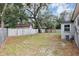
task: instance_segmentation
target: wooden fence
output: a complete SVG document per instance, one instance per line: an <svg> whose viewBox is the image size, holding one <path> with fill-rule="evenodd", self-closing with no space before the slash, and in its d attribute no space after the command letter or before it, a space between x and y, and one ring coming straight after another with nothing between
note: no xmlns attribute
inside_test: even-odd
<svg viewBox="0 0 79 59"><path fill-rule="evenodd" d="M29 28L8 28L7 33L8 31L7 35L8 33L8 36L18 36L25 35L29 35L38 33L38 30L37 29Z"/></svg>
<svg viewBox="0 0 79 59"><path fill-rule="evenodd" d="M0 28L0 44L2 44L5 40L7 36L7 29L5 28Z"/></svg>

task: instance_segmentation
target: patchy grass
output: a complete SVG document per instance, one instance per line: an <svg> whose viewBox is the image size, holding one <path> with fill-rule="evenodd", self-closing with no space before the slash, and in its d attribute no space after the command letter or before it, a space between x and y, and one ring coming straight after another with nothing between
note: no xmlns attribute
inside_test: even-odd
<svg viewBox="0 0 79 59"><path fill-rule="evenodd" d="M56 33L44 33L32 35L22 36L14 37L10 37L8 38L3 46L3 48L0 48L0 55L28 55L37 56L35 55L40 56L46 56L59 55L63 55L61 56L65 55L69 56L72 55L70 56L75 55L79 55L79 49L76 47L74 42L67 41L63 41L60 37L60 33L58 32L54 32Z"/></svg>

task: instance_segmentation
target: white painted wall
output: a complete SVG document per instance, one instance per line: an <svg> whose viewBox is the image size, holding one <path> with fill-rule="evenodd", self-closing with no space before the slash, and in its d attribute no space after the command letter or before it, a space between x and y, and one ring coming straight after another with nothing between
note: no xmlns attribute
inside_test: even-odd
<svg viewBox="0 0 79 59"><path fill-rule="evenodd" d="M74 23L70 23L71 27L70 25L71 29L70 28L71 32L64 32L64 25L69 23L65 23L61 24L61 38L64 39L66 34L70 35L70 38L73 34L75 42L78 48L79 48L79 27L78 23L79 19L79 15L78 15L75 20Z"/></svg>
<svg viewBox="0 0 79 59"><path fill-rule="evenodd" d="M79 45L78 41L79 43L78 38L79 38L77 33L75 31L75 35L74 39L75 37L75 42L77 46L78 48L79 46Z"/></svg>
<svg viewBox="0 0 79 59"><path fill-rule="evenodd" d="M76 28L75 33L75 42L78 48L79 46L79 24L78 26L79 15L78 15L75 20L74 22L75 30Z"/></svg>
<svg viewBox="0 0 79 59"><path fill-rule="evenodd" d="M65 39L65 35L69 35L69 38L73 38L71 37L74 36L74 24L72 23L62 23L61 26L61 39ZM64 29L64 25L67 25L70 24L70 32L65 32Z"/></svg>

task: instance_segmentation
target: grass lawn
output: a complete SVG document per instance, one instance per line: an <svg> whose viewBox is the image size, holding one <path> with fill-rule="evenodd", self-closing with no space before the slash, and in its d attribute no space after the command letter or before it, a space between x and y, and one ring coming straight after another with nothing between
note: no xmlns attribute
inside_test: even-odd
<svg viewBox="0 0 79 59"><path fill-rule="evenodd" d="M3 48L0 48L0 55L25 55L40 56L48 56L59 55L57 56L62 55L68 55L66 56L73 55L79 55L79 49L76 47L74 42L64 41L60 38L60 33L56 32L54 33L44 33L32 35L22 36L15 37L11 37L7 38L7 39L4 45L3 44Z"/></svg>

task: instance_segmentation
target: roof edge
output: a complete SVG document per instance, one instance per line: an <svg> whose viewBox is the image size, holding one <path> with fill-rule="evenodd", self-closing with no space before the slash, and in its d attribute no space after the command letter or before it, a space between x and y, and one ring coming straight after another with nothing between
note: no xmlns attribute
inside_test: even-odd
<svg viewBox="0 0 79 59"><path fill-rule="evenodd" d="M73 12L71 19L71 20L73 23L75 18L74 17L75 10L76 12L77 2Z"/></svg>

